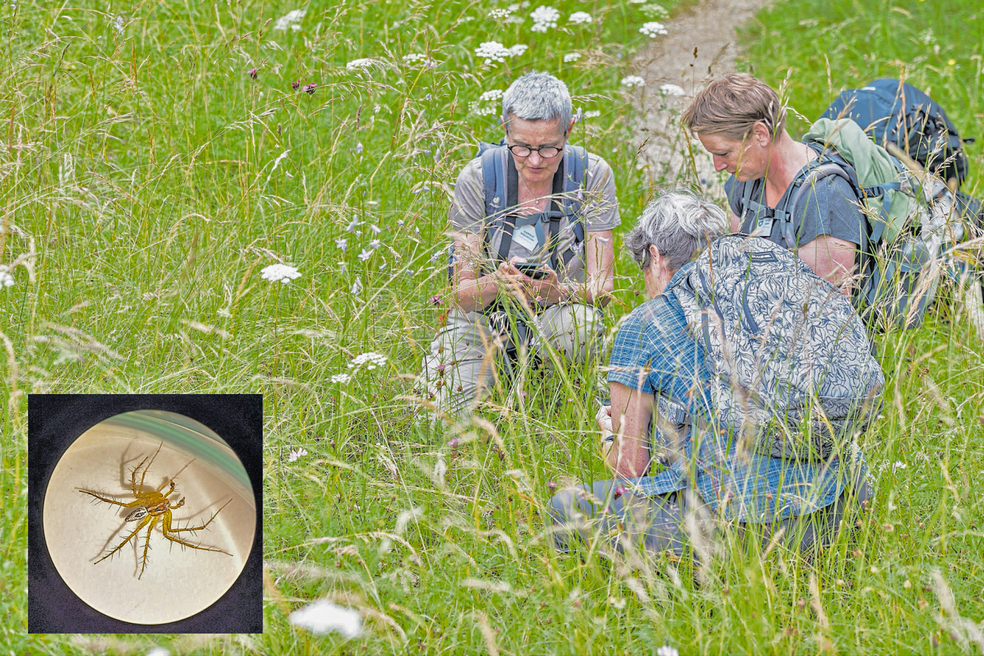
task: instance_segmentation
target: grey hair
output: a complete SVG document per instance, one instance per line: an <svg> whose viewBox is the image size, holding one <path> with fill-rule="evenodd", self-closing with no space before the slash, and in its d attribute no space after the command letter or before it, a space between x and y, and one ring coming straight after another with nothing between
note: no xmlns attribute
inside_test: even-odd
<svg viewBox="0 0 984 656"><path fill-rule="evenodd" d="M504 93L502 105L502 120L508 132L509 122L513 117L531 121L540 120L550 121L559 119L560 126L566 131L572 118L572 101L567 86L559 79L548 73L535 71L524 75L515 80Z"/></svg>
<svg viewBox="0 0 984 656"><path fill-rule="evenodd" d="M635 226L623 240L635 262L645 270L650 264L649 244L653 244L666 261L669 271L673 273L693 259L708 242L724 233L728 223L726 214L721 208L687 190L670 190L662 193L647 205Z"/></svg>

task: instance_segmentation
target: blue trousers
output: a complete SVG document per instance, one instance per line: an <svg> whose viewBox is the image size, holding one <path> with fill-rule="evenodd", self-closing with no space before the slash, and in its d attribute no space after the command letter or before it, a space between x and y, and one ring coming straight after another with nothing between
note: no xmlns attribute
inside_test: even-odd
<svg viewBox="0 0 984 656"><path fill-rule="evenodd" d="M628 490L616 497L610 489L620 481L607 480L562 491L556 494L549 503L556 549L568 552L570 540L579 537L589 541L600 533L619 551L624 551L626 540L652 553L671 552L682 558L696 542L716 540L719 531L708 507L694 490L685 490L652 497L634 494ZM741 541L758 540L764 546L775 540L781 545L807 555L828 546L836 536L850 507L863 507L873 493L867 481L863 479L847 486L834 503L810 514L784 518L770 524L736 522L735 529Z"/></svg>

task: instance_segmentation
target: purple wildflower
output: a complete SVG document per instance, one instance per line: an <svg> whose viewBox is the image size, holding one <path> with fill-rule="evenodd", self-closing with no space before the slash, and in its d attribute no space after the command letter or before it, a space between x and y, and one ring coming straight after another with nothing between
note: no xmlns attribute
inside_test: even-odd
<svg viewBox="0 0 984 656"><path fill-rule="evenodd" d="M431 297L430 296L429 303L434 306L438 306L441 304L442 300L440 296L439 295L435 295Z"/></svg>
<svg viewBox="0 0 984 656"><path fill-rule="evenodd" d="M614 498L619 498L626 493L626 488L621 485L617 485L614 490Z"/></svg>
<svg viewBox="0 0 984 656"><path fill-rule="evenodd" d="M258 69L254 67L254 68L250 69L247 74L252 79L256 80L258 77Z"/></svg>
<svg viewBox="0 0 984 656"><path fill-rule="evenodd" d="M300 87L301 85L300 80L297 80L291 83L292 90L297 91Z"/></svg>
<svg viewBox="0 0 984 656"><path fill-rule="evenodd" d="M557 484L556 482L551 480L552 481L548 481L547 486L551 491L557 488Z"/></svg>
<svg viewBox="0 0 984 656"><path fill-rule="evenodd" d="M315 83L311 83L309 84L304 86L303 91L311 95L313 95L318 85Z"/></svg>

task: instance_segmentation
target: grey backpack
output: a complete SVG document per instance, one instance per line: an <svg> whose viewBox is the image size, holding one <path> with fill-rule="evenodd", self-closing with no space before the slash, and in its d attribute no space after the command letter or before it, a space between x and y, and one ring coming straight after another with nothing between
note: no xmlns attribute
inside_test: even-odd
<svg viewBox="0 0 984 656"><path fill-rule="evenodd" d="M880 407L880 393L885 380L864 327L849 298L818 276L795 254L763 238L725 235L711 243L672 289L682 306L689 325L706 349L705 365L711 372L710 400L716 429L728 431L755 452L776 457L806 460L825 459L867 426Z"/></svg>

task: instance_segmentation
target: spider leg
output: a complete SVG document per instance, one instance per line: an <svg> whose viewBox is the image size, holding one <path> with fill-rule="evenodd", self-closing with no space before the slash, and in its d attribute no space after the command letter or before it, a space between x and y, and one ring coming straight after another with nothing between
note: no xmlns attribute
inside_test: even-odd
<svg viewBox="0 0 984 656"><path fill-rule="evenodd" d="M141 560L141 568L137 579L140 579L145 569L148 557L149 544L152 531L160 516L151 516L154 518L148 523L146 538Z"/></svg>
<svg viewBox="0 0 984 656"><path fill-rule="evenodd" d="M146 474L149 470L160 451L163 445L162 441L158 448L150 458L150 462L148 463L141 476L140 486L142 490L143 488ZM146 456L142 462L137 467L134 471L134 477L136 472L143 464L147 460ZM136 496L136 488L134 485L134 493Z"/></svg>
<svg viewBox="0 0 984 656"><path fill-rule="evenodd" d="M212 515L209 520L200 526L180 528L172 528L171 524L172 518L170 510L164 513L163 518L163 534L165 538L172 541L195 549L223 553L227 555L231 555L230 553L218 548L197 545L172 535L174 533L191 531L191 532L205 529L231 500L231 499Z"/></svg>
<svg viewBox="0 0 984 656"><path fill-rule="evenodd" d="M80 492L88 494L96 498L97 499L108 503L125 507L134 507L145 503L141 498L131 502L126 503L113 499L102 496L95 492L83 489L79 489Z"/></svg>
<svg viewBox="0 0 984 656"><path fill-rule="evenodd" d="M129 535L116 547L111 551L95 562L94 564L97 564L117 553L121 548L137 535L140 530L149 523L154 517L148 514Z"/></svg>

